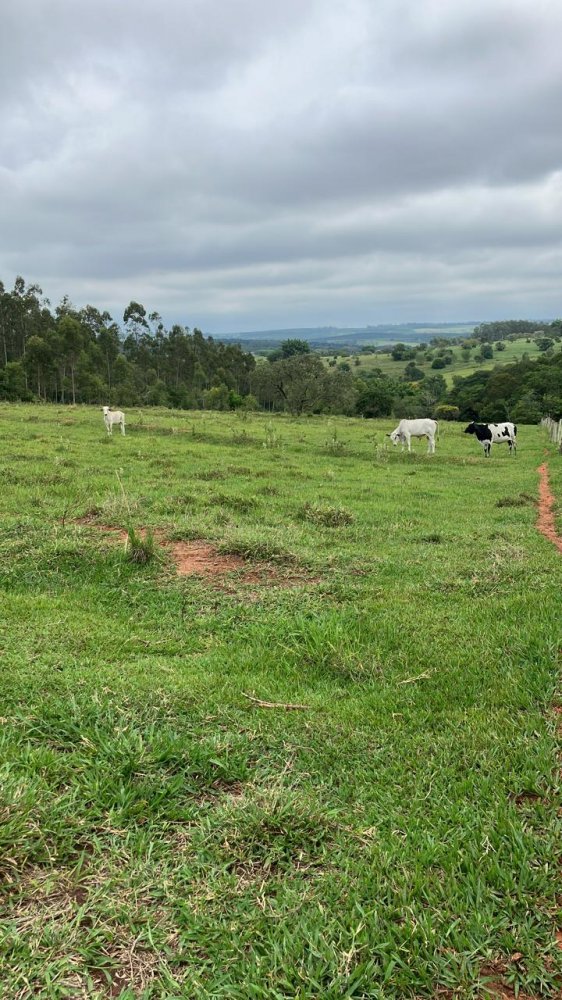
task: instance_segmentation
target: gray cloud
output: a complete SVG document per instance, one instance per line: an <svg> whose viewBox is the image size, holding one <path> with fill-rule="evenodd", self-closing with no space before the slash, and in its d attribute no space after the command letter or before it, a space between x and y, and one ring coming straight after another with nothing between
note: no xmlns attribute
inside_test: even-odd
<svg viewBox="0 0 562 1000"><path fill-rule="evenodd" d="M22 0L5 15L0 45L0 103L4 123L0 140L0 276L8 285L17 273L39 283L53 300L67 293L80 305L88 301L119 314L132 297L159 311L169 323L178 320L215 332L237 329L400 320L559 314L562 208L562 70L557 49L562 23L562 8L553 0L532 7L524 0L464 0L453 5L441 0L323 0L266 5L256 0L202 0L84 5L65 0Z"/></svg>

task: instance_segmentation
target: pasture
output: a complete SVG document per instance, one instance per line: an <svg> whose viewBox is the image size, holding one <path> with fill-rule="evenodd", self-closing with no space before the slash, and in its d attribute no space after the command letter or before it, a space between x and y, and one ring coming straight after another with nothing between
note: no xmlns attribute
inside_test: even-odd
<svg viewBox="0 0 562 1000"><path fill-rule="evenodd" d="M442 369L431 369L431 362L423 362L421 353L415 363L427 376L438 374L443 375L449 387L453 385L453 376L465 377L478 370L491 370L496 365L502 365L520 361L526 353L530 359L537 359L541 353L534 339L527 343L527 338L520 338L514 341L506 341L505 351L500 352L494 351L494 358L477 361L475 356L479 353L478 348L472 349L469 361L462 359L462 347L452 344L450 348L453 354L453 363ZM351 365L352 373L357 376L379 368L384 375L399 378L403 375L407 362L393 360L391 356L392 344L388 350L373 354L358 354L351 356L337 356L338 362L346 362ZM336 353L325 357L326 363L330 357L336 357ZM559 345L555 345L555 350L560 350Z"/></svg>
<svg viewBox="0 0 562 1000"><path fill-rule="evenodd" d="M2 659L0 826L1 901L0 992L5 1000L32 998L328 998L397 998L556 997L561 985L559 845L557 738L562 556L536 529L537 466L548 460L561 530L562 460L539 427L519 427L517 458L496 446L489 461L461 425L442 424L435 457L418 441L411 456L386 444L392 421L126 410L126 435L107 436L99 408L5 405L0 406L0 647ZM149 543L125 550L122 531L153 532L154 558Z"/></svg>

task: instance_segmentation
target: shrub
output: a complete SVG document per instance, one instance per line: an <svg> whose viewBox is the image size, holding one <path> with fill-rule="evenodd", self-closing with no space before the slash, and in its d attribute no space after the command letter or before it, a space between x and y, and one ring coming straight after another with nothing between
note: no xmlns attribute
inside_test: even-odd
<svg viewBox="0 0 562 1000"><path fill-rule="evenodd" d="M458 420L460 416L460 410L457 406L446 404L440 404L435 408L434 413L435 419L440 420L445 420L449 421Z"/></svg>

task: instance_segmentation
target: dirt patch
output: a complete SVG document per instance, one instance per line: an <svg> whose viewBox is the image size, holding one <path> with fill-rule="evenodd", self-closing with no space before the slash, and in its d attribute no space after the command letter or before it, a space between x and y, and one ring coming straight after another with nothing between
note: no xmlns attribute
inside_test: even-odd
<svg viewBox="0 0 562 1000"><path fill-rule="evenodd" d="M220 589L228 591L235 590L234 583L251 584L264 587L269 585L288 588L313 583L319 583L320 578L311 576L303 570L297 571L293 567L290 571L263 561L252 561L237 554L221 553L216 546L204 540L174 541L167 539L163 531L151 528L150 532L157 543L172 558L178 576L193 576L210 580ZM123 529L97 522L94 515L90 514L83 517L75 519L73 523L95 529L126 544L128 539L128 532ZM145 538L149 532L145 527L136 532L141 538Z"/></svg>
<svg viewBox="0 0 562 1000"><path fill-rule="evenodd" d="M545 463L538 468L539 476L539 501L537 525L538 530L562 552L562 537L559 536L556 530L554 511L555 499L550 489L548 471L548 465Z"/></svg>
<svg viewBox="0 0 562 1000"><path fill-rule="evenodd" d="M503 978L507 970L505 965L500 961L488 963L482 967L481 972L482 976L486 978L486 982L482 984L486 991L483 995L485 997L494 998L494 1000L540 1000L536 996L532 996L520 990L516 993L510 986L506 984ZM510 958L512 962L517 963L522 956L518 952Z"/></svg>
<svg viewBox="0 0 562 1000"><path fill-rule="evenodd" d="M168 542L164 540L162 544L170 553L176 567L177 574L182 576L197 575L208 577L221 577L233 571L246 569L247 565L241 557L220 554L214 546L203 541L177 542Z"/></svg>
<svg viewBox="0 0 562 1000"><path fill-rule="evenodd" d="M197 576L213 581L214 585L231 592L237 589L235 584L254 585L260 587L273 586L288 588L319 582L319 578L310 576L304 571L287 570L265 562L252 562L239 555L222 553L214 545L202 540L183 542L171 542L156 536L165 550L169 552L175 565L177 574L181 576Z"/></svg>

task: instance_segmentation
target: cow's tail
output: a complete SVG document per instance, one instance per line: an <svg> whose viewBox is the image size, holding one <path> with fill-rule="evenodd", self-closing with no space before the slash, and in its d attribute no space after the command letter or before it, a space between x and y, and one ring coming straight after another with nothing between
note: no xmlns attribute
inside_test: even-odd
<svg viewBox="0 0 562 1000"><path fill-rule="evenodd" d="M517 425L514 425L514 435L516 438L517 434Z"/></svg>
<svg viewBox="0 0 562 1000"><path fill-rule="evenodd" d="M440 439L439 432L439 422L437 421L435 421L436 425L436 435L438 441Z"/></svg>

